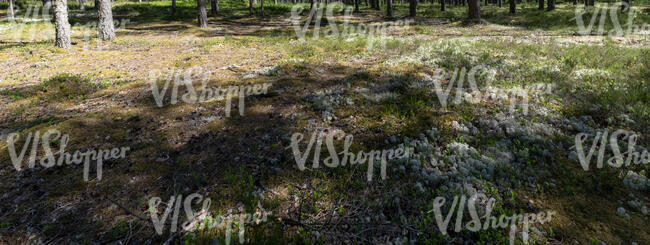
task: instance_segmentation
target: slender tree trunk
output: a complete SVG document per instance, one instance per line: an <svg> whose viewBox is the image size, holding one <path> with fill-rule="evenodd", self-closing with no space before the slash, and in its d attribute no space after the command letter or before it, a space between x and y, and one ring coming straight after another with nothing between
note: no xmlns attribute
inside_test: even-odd
<svg viewBox="0 0 650 245"><path fill-rule="evenodd" d="M67 49L71 49L70 30L70 25L68 21L68 17L67 2L66 0L54 0L54 11L55 33L55 46L60 48Z"/></svg>
<svg viewBox="0 0 650 245"><path fill-rule="evenodd" d="M207 21L206 0L197 0L197 17L200 28L207 28Z"/></svg>
<svg viewBox="0 0 650 245"><path fill-rule="evenodd" d="M515 0L509 0L509 11L511 14L515 14L516 12L516 4ZM539 0L542 1L544 0Z"/></svg>
<svg viewBox="0 0 650 245"><path fill-rule="evenodd" d="M538 4L539 2L538 9L540 10L544 10L544 0L537 0L539 1Z"/></svg>
<svg viewBox="0 0 650 245"><path fill-rule="evenodd" d="M502 6L502 0L498 0L498 7L501 8Z"/></svg>
<svg viewBox="0 0 650 245"><path fill-rule="evenodd" d="M217 0L211 0L210 3L211 1L210 15L216 17L217 15L218 9L218 5Z"/></svg>
<svg viewBox="0 0 650 245"><path fill-rule="evenodd" d="M311 0L310 11L316 11L317 9L317 0Z"/></svg>
<svg viewBox="0 0 650 245"><path fill-rule="evenodd" d="M387 12L388 17L392 18L393 16L393 5L392 7L393 3L392 0L386 0Z"/></svg>
<svg viewBox="0 0 650 245"><path fill-rule="evenodd" d="M98 9L100 4L99 5L99 0L94 0L94 8L97 9Z"/></svg>
<svg viewBox="0 0 650 245"><path fill-rule="evenodd" d="M100 39L110 41L115 39L114 25L113 21L111 5L110 0L99 0L98 17L99 17L98 30L98 36Z"/></svg>
<svg viewBox="0 0 650 245"><path fill-rule="evenodd" d="M261 6L261 16L264 17L264 1L266 0L260 0Z"/></svg>
<svg viewBox="0 0 650 245"><path fill-rule="evenodd" d="M361 0L354 0L354 13L359 13L359 1Z"/></svg>
<svg viewBox="0 0 650 245"><path fill-rule="evenodd" d="M418 4L417 0L410 0L409 10L410 10L409 12L409 16L412 17L416 17L416 12L417 4Z"/></svg>
<svg viewBox="0 0 650 245"><path fill-rule="evenodd" d="M446 0L440 0L441 4L441 11L445 12L446 10Z"/></svg>
<svg viewBox="0 0 650 245"><path fill-rule="evenodd" d="M251 15L252 17L253 13L253 0L249 0L249 15Z"/></svg>
<svg viewBox="0 0 650 245"><path fill-rule="evenodd" d="M13 0L9 0L8 16L8 20L11 21L15 20L14 19L14 13Z"/></svg>
<svg viewBox="0 0 650 245"><path fill-rule="evenodd" d="M470 20L480 20L480 0L469 0L468 4L469 6L468 16Z"/></svg>
<svg viewBox="0 0 650 245"><path fill-rule="evenodd" d="M555 0L548 0L547 12L548 11L556 10L555 9Z"/></svg>
<svg viewBox="0 0 650 245"><path fill-rule="evenodd" d="M80 10L82 11L86 11L85 10L84 0L79 0L78 2L80 6Z"/></svg>

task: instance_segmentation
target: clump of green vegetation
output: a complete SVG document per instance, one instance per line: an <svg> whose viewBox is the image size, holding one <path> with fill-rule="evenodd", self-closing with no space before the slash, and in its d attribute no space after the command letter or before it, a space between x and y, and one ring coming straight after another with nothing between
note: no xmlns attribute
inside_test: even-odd
<svg viewBox="0 0 650 245"><path fill-rule="evenodd" d="M64 73L66 74L60 74L42 82L41 91L45 93L49 99L80 99L82 100L97 90L99 86L91 82L90 78Z"/></svg>

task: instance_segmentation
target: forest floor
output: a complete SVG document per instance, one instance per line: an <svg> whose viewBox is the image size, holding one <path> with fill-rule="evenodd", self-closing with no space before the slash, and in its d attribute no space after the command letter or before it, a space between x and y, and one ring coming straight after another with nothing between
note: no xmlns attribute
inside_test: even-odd
<svg viewBox="0 0 650 245"><path fill-rule="evenodd" d="M0 220L0 243L107 244L159 244L166 241L206 244L225 243L227 231L224 227L172 234L168 223L162 235L155 233L148 200L159 196L164 203L157 211L159 217L171 196L198 193L211 199L210 214L273 212L268 221L245 226L245 241L252 244L317 243L416 244L508 244L509 229L466 230L441 235L432 210L434 198L482 193L497 200L493 216L555 211L549 222L534 224L528 233L530 244L649 244L650 164L596 168L595 163L585 172L578 160L575 144L576 134L587 133L591 137L584 147L589 148L596 132L628 130L638 133L637 148L650 150L650 32L626 36L578 35L572 4L559 3L556 12L536 11L534 2L523 4L519 15L507 15L507 7L483 7L485 21L480 24L464 23L463 7L449 6L448 13L440 13L437 5L420 5L417 19L382 19L377 11L364 8L346 24L355 28L386 21L398 24L384 35L367 36L362 33L332 39L324 34L334 26L343 31L341 15L323 25L317 39L311 29L301 41L290 18L291 5L266 6L267 17L248 16L243 3L224 3L219 17L210 17L208 29L197 28L192 2L179 1L177 18L169 17L167 2L128 3L114 2L117 40L100 43L87 25L95 18L91 7L84 13L71 4L72 51L53 47L53 26L47 22L12 23L0 18ZM18 172L12 163L8 142L10 132L22 135L14 145L21 151L28 133L43 133L53 128L69 136L66 152L130 147L125 158L104 161L102 178L98 179L91 163L90 181L83 181L83 165L26 168ZM366 181L368 164L327 167L322 162L329 154L324 146L319 168L299 169L290 146L293 133L302 133L301 153L313 132L339 130L353 136L352 152L413 146L416 150L408 157L389 161L385 180L380 177L379 164L375 164L373 181ZM254 85L271 84L267 94L247 96L242 116L237 98L228 117L226 101L217 99L199 103L187 103L180 98L189 90L184 85L178 86L179 103L171 103L173 83L158 107L151 84L160 89L173 72L182 73L196 71L188 77L197 89L204 82L212 86ZM409 6L399 4L396 16L405 16ZM344 148L342 138L334 144L339 152ZM639 6L642 15L648 15L648 6ZM627 140L619 140L622 150L627 150ZM460 72L465 82L456 88ZM472 91L470 81L475 81L479 91ZM239 242L237 227L231 241ZM440 99L446 88L449 100ZM635 22L650 23L642 16ZM606 160L612 156L611 148L605 155Z"/></svg>

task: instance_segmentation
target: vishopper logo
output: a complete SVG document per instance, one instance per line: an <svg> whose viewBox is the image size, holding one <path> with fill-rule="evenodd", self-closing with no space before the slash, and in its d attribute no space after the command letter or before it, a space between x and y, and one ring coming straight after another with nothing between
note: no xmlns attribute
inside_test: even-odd
<svg viewBox="0 0 650 245"><path fill-rule="evenodd" d="M595 7L587 25L585 25L585 21L583 17L587 12L584 8L576 7L575 12L575 18L578 28L578 34L583 35L592 35L594 28L597 20L598 26L595 35L602 35L606 33L608 36L615 37L620 37L630 35L650 35L650 26L646 23L640 26L633 23L636 16L636 8L632 8L627 2L618 2L610 6L606 2ZM626 13L621 13L621 10L626 10L627 14L627 22L623 26L619 20L619 14L623 15ZM608 12L610 17L613 28L606 32L605 28Z"/></svg>
<svg viewBox="0 0 650 245"><path fill-rule="evenodd" d="M465 67L455 69L453 74L449 77L449 81L446 88L442 86L441 81L447 79L447 74L441 69L436 72L429 82L423 85L433 85L437 97L442 107L446 108L450 102L454 105L458 105L465 101L474 104L487 101L506 101L510 103L509 110L510 113L515 113L518 104L525 116L528 112L529 106L529 90L519 88L511 89L505 89L490 87L484 87L479 89L476 82L478 77L485 76L486 81L486 85L490 85L494 78L490 74L488 69L481 65L473 67L469 70ZM456 86L455 97L450 100L451 90ZM468 83L468 89L464 85L466 78Z"/></svg>
<svg viewBox="0 0 650 245"><path fill-rule="evenodd" d="M61 166L65 163L67 165L84 163L83 177L85 182L89 180L90 161L96 161L97 173L97 179L102 180L102 173L103 161L111 159L126 158L126 151L130 150L130 147L115 148L108 150L88 150L84 152L76 151L72 154L65 152L65 149L69 141L69 135L63 134L58 130L50 129L41 136L40 131L29 132L24 143L22 149L18 155L14 144L19 140L20 135L16 133L10 134L7 138L7 146L12 163L17 171L22 171L23 160L30 144L32 144L27 167L34 168L36 164L37 154L39 141L41 141L42 146L45 156L39 159L42 167L47 168L55 166ZM51 144L55 143L59 145L59 151L53 153ZM59 155L57 160L54 156Z"/></svg>
<svg viewBox="0 0 650 245"><path fill-rule="evenodd" d="M647 149L639 150L636 144L638 137L634 132L621 129L617 130L609 136L609 145L612 152L613 156L608 159L607 164L614 168L619 168L624 165L627 167L633 163L635 165L650 163L650 154ZM588 133L580 133L575 136L575 150L579 161L584 170L588 171L591 164L591 160L596 150L598 150L598 154L596 162L598 169L603 168L605 157L609 132L606 130L602 132L597 132L591 144L590 148L586 153L583 145L590 136ZM627 151L622 153L618 143L620 137L623 141L627 139Z"/></svg>
<svg viewBox="0 0 650 245"><path fill-rule="evenodd" d="M526 244L528 241L528 232L531 224L537 222L543 224L550 221L552 217L557 212L553 211L542 212L536 213L514 214L511 216L502 215L497 218L492 216L492 212L496 201L493 197L488 199L485 194L480 193L472 195L469 199L464 195L460 196L460 202L458 196L455 196L448 213L443 220L442 210L446 201L446 197L436 197L433 202L433 209L428 212L434 212L435 220L440 232L446 236L451 219L456 211L456 219L454 228L454 232L459 233L463 228L462 222L464 215L463 216L466 204L472 221L465 224L466 229L473 232L477 232L480 230L496 229L500 228L504 229L510 226L509 239L511 245L514 244L515 237L518 224L523 224L523 234L522 239ZM481 222L481 218L477 209L477 203L485 203L484 214L485 212L483 223Z"/></svg>
<svg viewBox="0 0 650 245"><path fill-rule="evenodd" d="M325 19L328 23L327 27L324 31L324 36L328 38L344 38L356 36L368 38L367 49L370 50L375 47L375 43L379 40L380 49L385 49L386 43L387 30L397 27L408 27L413 20L409 19L387 22L383 22L369 25L364 23L350 24L350 19L352 16L352 8L346 8L345 3L339 2L328 3L325 9ZM313 39L317 39L320 37L322 17L324 9L321 7L314 8L310 10L308 17L304 23L301 23L301 16L305 9L302 5L293 5L290 18L297 36L300 41L304 41L305 37L310 25L314 22L313 31ZM338 12L344 11L342 27L340 30L336 23L336 18L334 15L335 9L339 9Z"/></svg>
<svg viewBox="0 0 650 245"><path fill-rule="evenodd" d="M170 101L169 103L173 105L178 103L179 95L179 86L184 86L187 91L179 98L186 103L202 103L217 100L226 100L225 110L226 112L226 117L230 117L232 105L232 98L237 97L239 102L238 107L240 116L244 116L245 106L245 96L267 94L271 83L258 84L243 86L211 87L207 84L212 72L210 71L204 71L202 67L192 67L184 70L180 69L176 70L172 69L167 71L167 75L163 77L160 70L152 70L149 74L149 78L154 99L158 107L164 107L163 100L171 83ZM194 82L201 82L201 87L197 90L194 86ZM161 88L158 87L158 82L161 78L165 81Z"/></svg>
<svg viewBox="0 0 650 245"><path fill-rule="evenodd" d="M161 197L152 197L149 201L149 211L155 230L158 235L162 235L164 230L165 223L170 223L170 232L175 233L178 229L178 222L180 213L181 203L187 219L180 225L183 232L201 229L213 229L217 228L226 230L225 244L230 244L231 234L233 231L233 224L237 223L238 229L239 243L244 244L245 224L259 224L267 221L267 216L272 215L272 212L263 210L258 202L258 210L252 215L247 213L235 214L230 214L226 216L218 215L216 217L210 216L209 211L211 200L210 198L203 199L203 195L192 193L183 200L183 195L172 196L169 201L163 213L162 219L158 215L158 207L162 202ZM201 211L195 212L192 206L192 201L196 204L202 202ZM173 214L171 218L171 222L166 222L172 212L173 209Z"/></svg>
<svg viewBox="0 0 650 245"><path fill-rule="evenodd" d="M386 175L387 161L393 159L408 157L414 150L408 147L399 147L395 149L381 150L372 150L367 153L360 151L356 153L350 152L350 146L352 145L353 135L346 135L342 130L331 130L328 132L317 130L312 133L308 145L304 152L300 153L299 145L305 136L300 133L294 133L291 138L291 142L289 148L291 149L298 167L301 171L305 171L305 163L313 148L313 161L312 168L319 168L323 139L325 139L326 146L329 153L328 157L324 159L324 165L331 168L341 166L345 166L349 162L351 166L368 162L367 173L367 181L372 181L374 173L374 162L379 159L380 165L380 173L382 180L386 180ZM339 140L344 137L344 147L342 152L337 152L333 142L337 136L341 136ZM339 160L339 155L343 156Z"/></svg>

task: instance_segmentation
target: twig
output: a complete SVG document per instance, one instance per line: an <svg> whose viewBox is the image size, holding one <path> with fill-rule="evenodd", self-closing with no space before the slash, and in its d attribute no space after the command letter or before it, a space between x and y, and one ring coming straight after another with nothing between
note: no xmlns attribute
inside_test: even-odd
<svg viewBox="0 0 650 245"><path fill-rule="evenodd" d="M130 214L144 221L149 221L149 220L141 216L130 210L130 209L123 205L115 201L108 197L106 197L109 201L123 209L129 214Z"/></svg>

